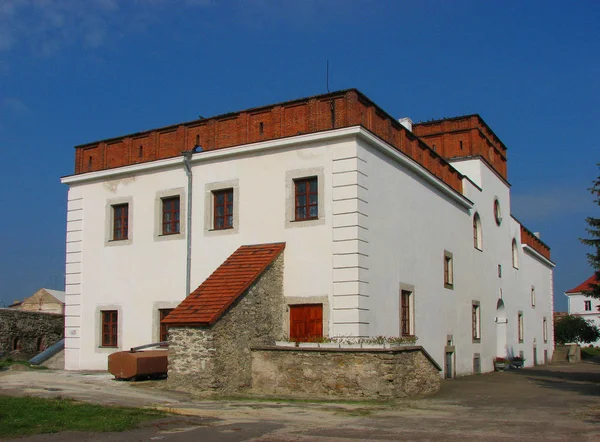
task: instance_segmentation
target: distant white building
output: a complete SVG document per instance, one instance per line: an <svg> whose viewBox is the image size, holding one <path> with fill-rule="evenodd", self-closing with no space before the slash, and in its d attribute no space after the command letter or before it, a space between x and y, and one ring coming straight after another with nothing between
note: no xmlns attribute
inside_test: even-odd
<svg viewBox="0 0 600 442"><path fill-rule="evenodd" d="M287 306L281 316L292 339L303 340L324 336L418 336L418 343L443 367L445 377L492 370L494 356L524 355L528 366L551 359L553 350L553 265L548 247L511 215L510 186L507 180L506 148L478 114L412 125L408 118L399 123L357 90L352 89L181 124L76 147L75 174L61 179L69 186L67 221L65 359L66 369L105 369L108 353L164 339L166 331L159 321L242 245L285 242L283 283Z"/></svg>
<svg viewBox="0 0 600 442"><path fill-rule="evenodd" d="M65 308L65 292L56 290L41 288L31 296L21 301L15 301L9 308L28 311L34 311L60 314L64 314Z"/></svg>
<svg viewBox="0 0 600 442"><path fill-rule="evenodd" d="M598 283L595 274L574 288L565 292L565 294L568 298L568 313L571 315L581 316L587 320L591 320L596 326L600 327L600 300L592 297L586 296L585 292L591 290L593 284ZM600 340L591 343L591 345L600 346Z"/></svg>

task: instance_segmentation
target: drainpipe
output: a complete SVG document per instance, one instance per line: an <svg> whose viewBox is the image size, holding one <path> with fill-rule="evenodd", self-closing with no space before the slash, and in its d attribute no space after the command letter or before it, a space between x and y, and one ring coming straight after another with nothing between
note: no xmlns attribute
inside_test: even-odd
<svg viewBox="0 0 600 442"><path fill-rule="evenodd" d="M187 233L186 256L186 277L185 281L186 283L185 288L186 292L184 298L190 294L191 274L191 267L192 223L192 172L190 162L193 151L182 151L184 168L187 178Z"/></svg>

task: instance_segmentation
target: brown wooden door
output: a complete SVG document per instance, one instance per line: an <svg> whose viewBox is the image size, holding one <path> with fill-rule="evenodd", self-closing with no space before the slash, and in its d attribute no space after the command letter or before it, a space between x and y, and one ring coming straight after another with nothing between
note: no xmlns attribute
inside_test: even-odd
<svg viewBox="0 0 600 442"><path fill-rule="evenodd" d="M298 305L290 306L290 340L298 342L308 342L315 341L323 336L323 308L322 304L310 304L306 305Z"/></svg>

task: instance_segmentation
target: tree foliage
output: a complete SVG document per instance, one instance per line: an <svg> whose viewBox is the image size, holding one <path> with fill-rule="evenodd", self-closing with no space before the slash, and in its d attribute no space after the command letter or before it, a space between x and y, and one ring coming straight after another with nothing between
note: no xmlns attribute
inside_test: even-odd
<svg viewBox="0 0 600 442"><path fill-rule="evenodd" d="M590 216L585 219L588 225L587 232L590 236L590 238L581 238L582 243L595 249L593 252L587 254L587 257L590 264L595 270L596 280L599 282L592 286L592 290L586 293L586 295L596 298L600 298L600 218ZM594 197L594 202L600 206L600 175L593 183L592 187L588 189ZM598 163L598 167L600 168L600 163Z"/></svg>
<svg viewBox="0 0 600 442"><path fill-rule="evenodd" d="M555 341L560 344L571 343L590 343L600 339L600 329L591 321L587 320L580 316L567 315L559 319L555 324L554 332L555 334Z"/></svg>

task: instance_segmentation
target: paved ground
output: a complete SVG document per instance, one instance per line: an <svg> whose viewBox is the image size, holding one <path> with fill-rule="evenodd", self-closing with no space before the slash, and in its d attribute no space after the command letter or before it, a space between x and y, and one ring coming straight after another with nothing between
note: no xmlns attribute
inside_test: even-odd
<svg viewBox="0 0 600 442"><path fill-rule="evenodd" d="M291 441L412 440L456 441L471 440L600 440L600 361L566 365L555 365L468 377L445 382L440 393L423 399L400 401L393 404L272 402L241 400L193 400L189 395L164 391L156 382L131 383L114 381L108 374L86 374L55 371L6 371L0 373L0 394L52 397L62 396L98 403L137 406L152 406L176 411L180 415L151 423L140 429L123 433L64 433L53 435L42 435L20 440L37 441L141 441L154 440L177 441L199 440L206 441Z"/></svg>

